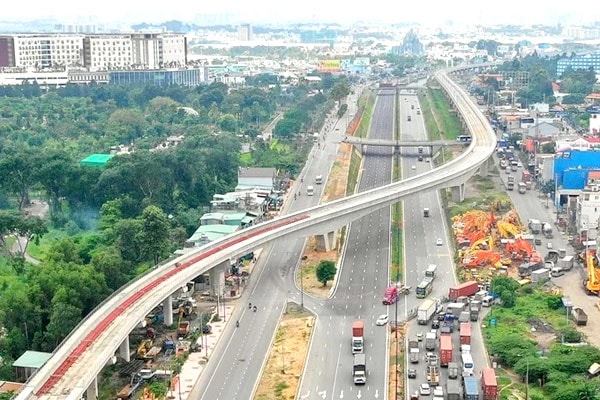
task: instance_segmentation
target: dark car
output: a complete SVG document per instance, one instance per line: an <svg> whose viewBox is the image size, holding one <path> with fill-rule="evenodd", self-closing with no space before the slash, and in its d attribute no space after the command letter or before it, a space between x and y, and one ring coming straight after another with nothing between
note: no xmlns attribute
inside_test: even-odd
<svg viewBox="0 0 600 400"><path fill-rule="evenodd" d="M208 324L202 326L202 333L205 334L210 334L212 331L212 326Z"/></svg>
<svg viewBox="0 0 600 400"><path fill-rule="evenodd" d="M440 325L440 321L436 319L433 320L431 325L432 329L439 329Z"/></svg>
<svg viewBox="0 0 600 400"><path fill-rule="evenodd" d="M445 320L445 313L441 313L437 315L437 319L440 323L441 322Z"/></svg>
<svg viewBox="0 0 600 400"><path fill-rule="evenodd" d="M408 378L413 379L415 379L417 374L417 370L413 368L409 368L411 369L408 369Z"/></svg>
<svg viewBox="0 0 600 400"><path fill-rule="evenodd" d="M418 157L418 161L423 161L423 156L419 155Z"/></svg>

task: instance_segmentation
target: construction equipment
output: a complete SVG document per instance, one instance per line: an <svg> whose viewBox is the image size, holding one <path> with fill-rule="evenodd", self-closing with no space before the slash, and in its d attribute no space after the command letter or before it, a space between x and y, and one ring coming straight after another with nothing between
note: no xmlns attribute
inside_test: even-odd
<svg viewBox="0 0 600 400"><path fill-rule="evenodd" d="M590 294L600 295L600 264L595 250L590 250L587 251L586 263L587 271L587 277L584 281L583 284L587 293Z"/></svg>

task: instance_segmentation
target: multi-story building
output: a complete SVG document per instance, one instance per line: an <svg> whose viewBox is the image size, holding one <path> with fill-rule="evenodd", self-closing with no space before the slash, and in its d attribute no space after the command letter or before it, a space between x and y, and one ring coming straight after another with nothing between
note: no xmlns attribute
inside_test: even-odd
<svg viewBox="0 0 600 400"><path fill-rule="evenodd" d="M167 67L184 67L187 63L187 43L184 35L176 34L159 34L138 34L86 35L77 34L69 35L62 34L48 35L37 34L21 35L8 35L0 36L0 67L14 67L37 70L76 67L84 67L90 71L102 71L120 69L153 69Z"/></svg>
<svg viewBox="0 0 600 400"><path fill-rule="evenodd" d="M129 70L111 71L108 73L109 77L109 84L126 85L139 85L150 84L162 86L172 85L191 86L198 86L208 81L208 67L199 67L197 68L173 69L135 70Z"/></svg>
<svg viewBox="0 0 600 400"><path fill-rule="evenodd" d="M83 66L83 35L52 35L30 34L24 34L22 35L8 35L0 36L0 67L19 67L37 69L51 68L69 66Z"/></svg>
<svg viewBox="0 0 600 400"><path fill-rule="evenodd" d="M252 35L253 37L252 25L250 24L243 24L238 27L238 39L241 41L250 41L253 39Z"/></svg>
<svg viewBox="0 0 600 400"><path fill-rule="evenodd" d="M563 58L557 61L557 75L560 77L565 71L569 67L575 70L588 70L591 66L598 75L600 72L600 54L588 54L590 55L577 56L570 58Z"/></svg>
<svg viewBox="0 0 600 400"><path fill-rule="evenodd" d="M578 234L586 234L590 240L597 238L597 229L600 216L600 171L590 171L588 177L588 183L577 198L577 204L575 216L575 226L576 224Z"/></svg>

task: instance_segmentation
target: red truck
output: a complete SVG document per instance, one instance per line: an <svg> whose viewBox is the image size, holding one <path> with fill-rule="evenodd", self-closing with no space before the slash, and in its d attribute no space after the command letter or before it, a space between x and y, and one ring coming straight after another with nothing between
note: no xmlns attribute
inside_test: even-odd
<svg viewBox="0 0 600 400"><path fill-rule="evenodd" d="M497 400L498 394L498 389L496 377L494 369L490 368L482 368L482 376L481 383L482 381L483 400Z"/></svg>
<svg viewBox="0 0 600 400"><path fill-rule="evenodd" d="M471 324L468 322L461 322L460 325L459 329L460 333L460 344L463 345L463 344L470 345L471 343Z"/></svg>
<svg viewBox="0 0 600 400"><path fill-rule="evenodd" d="M440 337L440 366L448 366L449 363L453 361L452 348L452 338L450 334L442 334Z"/></svg>
<svg viewBox="0 0 600 400"><path fill-rule="evenodd" d="M458 297L465 296L472 296L479 291L478 281L469 281L453 287L450 287L449 292L449 297L450 301L455 301Z"/></svg>
<svg viewBox="0 0 600 400"><path fill-rule="evenodd" d="M364 351L364 321L354 321L352 325L352 354L361 353Z"/></svg>
<svg viewBox="0 0 600 400"><path fill-rule="evenodd" d="M383 301L382 300L383 305L387 305L394 304L398 299L398 288L395 286L390 286L385 290Z"/></svg>

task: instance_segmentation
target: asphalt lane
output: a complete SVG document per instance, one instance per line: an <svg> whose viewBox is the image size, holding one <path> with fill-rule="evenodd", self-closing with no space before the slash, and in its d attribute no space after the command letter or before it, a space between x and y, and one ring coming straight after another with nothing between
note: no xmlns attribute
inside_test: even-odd
<svg viewBox="0 0 600 400"><path fill-rule="evenodd" d="M376 317L389 311L381 302L385 289L388 285L388 273L390 246L389 228L390 224L390 209L382 209L352 223L348 228L344 255L341 262L336 291L334 295L319 312L319 316L299 395L301 399L341 399L345 398L370 399L384 398L387 388L387 359L388 349L386 328L375 326ZM358 191L363 191L390 183L392 175L392 149L382 148L366 149ZM394 91L388 91L378 95L371 124L370 138L392 139L394 127ZM365 320L365 352L367 359L368 378L365 386L355 386L352 377L353 356L351 350L351 325L354 320Z"/></svg>

